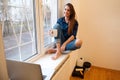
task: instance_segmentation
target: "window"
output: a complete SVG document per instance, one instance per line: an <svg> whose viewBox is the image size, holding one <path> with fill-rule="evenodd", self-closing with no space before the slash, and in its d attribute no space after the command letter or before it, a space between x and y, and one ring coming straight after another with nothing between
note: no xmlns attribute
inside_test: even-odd
<svg viewBox="0 0 120 80"><path fill-rule="evenodd" d="M40 54L44 52L42 51L45 51L53 41L53 40L48 34L48 30L50 30L56 22L57 18L57 0L0 0L0 22L2 25L2 31L4 42L4 43L6 58L9 59L21 61L23 61L37 54ZM43 5L42 6L42 7L39 6ZM38 12L38 13L35 12L39 11ZM39 15L36 15L37 14ZM39 21L40 20L42 21ZM40 23L37 23L38 22ZM37 30L38 29L40 30Z"/></svg>
<svg viewBox="0 0 120 80"><path fill-rule="evenodd" d="M57 0L42 0L43 4L42 2L43 8L43 22L44 20L43 24L44 28L43 26L44 32L44 37L43 35L44 39L43 41L45 42L43 42L44 44L43 43L44 47L44 48L48 47L52 44L50 43L53 43L53 38L52 38L48 35L48 31L54 26L57 20ZM54 3L54 7L53 5Z"/></svg>
<svg viewBox="0 0 120 80"><path fill-rule="evenodd" d="M36 46L35 29L35 23L34 25L35 21L34 15L35 13L33 11L33 0L5 0L3 1L2 1L0 6L3 8L0 9L1 13L2 29L3 34L4 44L6 56L6 58L10 59L23 61L24 60L36 54L37 52Z"/></svg>

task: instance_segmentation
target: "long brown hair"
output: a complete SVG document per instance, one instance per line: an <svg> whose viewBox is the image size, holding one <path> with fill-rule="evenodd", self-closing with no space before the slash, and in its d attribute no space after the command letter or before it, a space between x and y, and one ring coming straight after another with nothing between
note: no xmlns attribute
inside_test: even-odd
<svg viewBox="0 0 120 80"><path fill-rule="evenodd" d="M74 29L75 19L75 13L76 15L73 5L70 3L68 3L64 6L68 6L70 9L70 14L68 26L68 34L72 33L73 27Z"/></svg>

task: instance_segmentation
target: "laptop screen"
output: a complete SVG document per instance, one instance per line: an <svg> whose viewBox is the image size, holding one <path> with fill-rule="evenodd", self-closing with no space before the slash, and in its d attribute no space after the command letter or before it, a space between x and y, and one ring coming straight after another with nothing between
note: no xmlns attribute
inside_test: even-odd
<svg viewBox="0 0 120 80"><path fill-rule="evenodd" d="M7 64L8 73L10 80L43 80L42 71L41 70L41 66L37 64L35 64L23 62L18 61L6 60Z"/></svg>

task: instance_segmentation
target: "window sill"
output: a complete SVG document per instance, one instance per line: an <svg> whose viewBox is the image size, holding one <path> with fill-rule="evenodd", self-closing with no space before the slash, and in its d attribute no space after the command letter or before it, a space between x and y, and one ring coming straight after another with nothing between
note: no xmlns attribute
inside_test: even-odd
<svg viewBox="0 0 120 80"><path fill-rule="evenodd" d="M69 51L67 51L67 53L66 51L64 55L64 53L56 60L52 60L51 57L55 55L53 54L45 54L44 56L40 56L42 57L37 60L33 62L36 64L40 64L42 69L42 74L46 76L45 80L50 80L50 79L59 69L64 63L68 58L70 56L67 54L71 52Z"/></svg>

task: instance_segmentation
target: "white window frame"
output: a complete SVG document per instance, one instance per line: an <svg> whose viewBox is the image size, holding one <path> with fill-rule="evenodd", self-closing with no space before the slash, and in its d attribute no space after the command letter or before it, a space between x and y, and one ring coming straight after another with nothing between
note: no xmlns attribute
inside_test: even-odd
<svg viewBox="0 0 120 80"><path fill-rule="evenodd" d="M44 46L44 29L43 29L43 26L44 26L44 21L43 21L44 19L43 19L44 17L43 16L44 16L44 10L43 10L44 8L43 7L44 7L44 3L42 2L42 0L38 0L35 3L37 9L36 9L36 19L38 19L36 20L36 25L39 25L36 27L36 31L37 31L37 40L38 42L37 43L39 44L37 46L38 46L38 53L40 53L41 55L45 54L45 52L48 48L53 47L53 44L52 43L47 46L46 47ZM52 20L51 29L53 26L57 22L57 17L58 17L57 12L56 12L56 15L55 18ZM56 6L59 4L57 3ZM55 2L56 0L54 0ZM57 6L56 8L58 8ZM41 15L40 17L39 15ZM38 16L39 16L39 19ZM50 0L51 1L51 0ZM53 16L53 15L52 15ZM56 18L56 19L55 19ZM48 34L47 35L48 35ZM52 44L52 45L51 44Z"/></svg>
<svg viewBox="0 0 120 80"><path fill-rule="evenodd" d="M45 9L43 1L49 1L51 0L45 0L41 1L43 0L36 0L34 1L35 9L34 7L35 11L34 9L35 13L35 17L36 21L35 19L36 30L36 34L37 42L36 40L37 44L37 53L38 55L42 55L46 53L45 52L49 47L53 47L54 46L49 44L52 44L53 40L52 38L52 42L51 42L46 46L44 46L44 35L45 37L44 32L44 23L46 25L44 22L44 10L45 12L44 8ZM55 13L56 15L51 15L51 18L54 17L51 21L51 23L50 27L51 25L51 29L56 22L57 21L57 8L59 7L56 7L56 8L56 12L51 10L52 14ZM56 5L57 6L58 5L57 0L53 0L51 1L53 1L55 2L56 1L57 4ZM53 6L53 4L51 5ZM55 7L55 3L54 5ZM48 35L47 33L46 35Z"/></svg>

